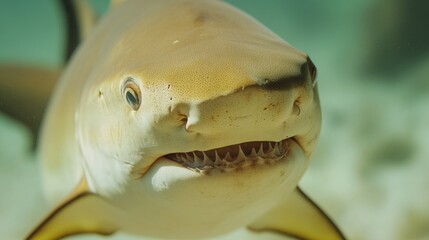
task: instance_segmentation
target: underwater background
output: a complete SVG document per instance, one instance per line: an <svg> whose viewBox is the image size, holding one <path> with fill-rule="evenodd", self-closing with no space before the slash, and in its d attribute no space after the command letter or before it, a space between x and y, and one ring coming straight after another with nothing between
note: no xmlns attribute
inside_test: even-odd
<svg viewBox="0 0 429 240"><path fill-rule="evenodd" d="M350 239L398 240L405 239L420 240L429 239L429 25L429 2L414 0L363 0L359 1L319 0L281 0L259 1L230 0L229 2L248 13L270 28L293 46L309 54L318 69L318 83L323 115L322 133L311 166L300 183L303 189L325 209ZM32 152L31 132L20 123L0 112L0 239L20 239L47 210L42 194L38 164ZM64 17L56 0L0 0L0 66L17 64L59 70L63 65L65 33ZM107 1L93 0L92 4L100 15L108 9ZM122 234L114 239L124 239ZM8 80L0 76L0 81Z"/></svg>

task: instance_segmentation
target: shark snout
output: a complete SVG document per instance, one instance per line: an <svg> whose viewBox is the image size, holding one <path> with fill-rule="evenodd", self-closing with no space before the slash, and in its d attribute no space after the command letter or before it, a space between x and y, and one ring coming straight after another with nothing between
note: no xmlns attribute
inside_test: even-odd
<svg viewBox="0 0 429 240"><path fill-rule="evenodd" d="M304 129L312 126L306 122L314 113L317 102L314 88L315 82L316 68L308 57L303 63L296 66L297 70L292 74L284 74L277 78L261 78L257 80L252 84L234 91L229 94L190 105L188 109L184 115L186 120L182 124L188 134L193 135L205 136L205 139L212 139L224 138L226 142L240 142L256 140L279 141L287 137L302 134L307 130Z"/></svg>

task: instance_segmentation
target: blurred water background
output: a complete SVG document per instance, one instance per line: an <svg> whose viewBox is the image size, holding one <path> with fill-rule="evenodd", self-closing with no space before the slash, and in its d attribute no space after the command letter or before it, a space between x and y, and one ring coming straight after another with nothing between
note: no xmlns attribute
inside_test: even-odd
<svg viewBox="0 0 429 240"><path fill-rule="evenodd" d="M295 1L291 0L250 1L230 0L229 2L252 15L294 46L308 53L318 68L318 80L323 116L322 134L311 166L300 184L335 220L350 239L389 239L394 240L407 239L420 240L429 239L429 139L429 21L427 17L429 2L414 0L371 0L351 1L329 0L322 1L314 0ZM31 151L31 133L22 125L0 112L0 239L18 239L46 210L41 191L37 161ZM53 69L61 68L64 49L65 30L63 15L56 0L1 0L0 5L0 65L22 64ZM93 0L92 4L100 15L107 9L107 1Z"/></svg>

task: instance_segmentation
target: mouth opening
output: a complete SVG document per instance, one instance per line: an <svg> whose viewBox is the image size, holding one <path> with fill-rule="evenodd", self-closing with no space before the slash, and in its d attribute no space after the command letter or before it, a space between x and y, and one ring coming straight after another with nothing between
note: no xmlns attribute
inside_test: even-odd
<svg viewBox="0 0 429 240"><path fill-rule="evenodd" d="M223 171L229 171L241 169L250 166L262 165L267 164L272 164L278 161L287 155L289 148L288 139L277 142L267 141L261 141L247 142L204 151L181 152L169 154L164 157L180 164L187 168L198 171L205 171L213 169L219 169Z"/></svg>

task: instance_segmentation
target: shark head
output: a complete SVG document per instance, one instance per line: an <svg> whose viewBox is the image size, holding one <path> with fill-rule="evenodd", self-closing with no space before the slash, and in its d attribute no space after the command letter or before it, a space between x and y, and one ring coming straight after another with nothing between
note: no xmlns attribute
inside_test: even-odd
<svg viewBox="0 0 429 240"><path fill-rule="evenodd" d="M316 84L316 68L307 55L291 46L269 30L245 14L222 2L172 1L168 4L153 3L147 8L140 6L145 1L128 1L107 15L95 30L94 36L84 44L91 45L92 39L106 38L110 40L98 44L96 63L92 66L80 97L75 118L77 140L82 157L82 165L91 191L110 199L124 212L123 228L130 232L165 237L204 237L221 234L249 223L280 201L284 194L294 189L307 167L320 131L320 107ZM116 20L120 12L127 12L128 18ZM178 227L177 222L191 223ZM107 27L111 35L105 35ZM183 4L179 9L174 5ZM150 18L141 18L147 14Z"/></svg>

